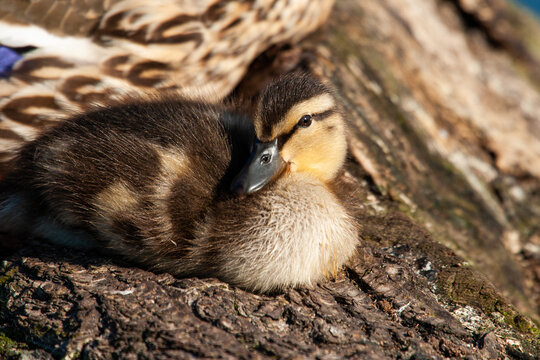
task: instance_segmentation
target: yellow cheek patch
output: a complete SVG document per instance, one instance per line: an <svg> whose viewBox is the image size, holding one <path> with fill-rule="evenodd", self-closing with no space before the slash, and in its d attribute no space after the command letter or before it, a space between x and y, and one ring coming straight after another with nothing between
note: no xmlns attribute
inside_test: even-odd
<svg viewBox="0 0 540 360"><path fill-rule="evenodd" d="M307 172L324 182L328 182L334 178L344 162L347 148L341 116L336 114L328 118L322 123L314 123L310 128L300 129L286 142L281 152L282 157L285 161L290 163L290 170L294 172Z"/></svg>

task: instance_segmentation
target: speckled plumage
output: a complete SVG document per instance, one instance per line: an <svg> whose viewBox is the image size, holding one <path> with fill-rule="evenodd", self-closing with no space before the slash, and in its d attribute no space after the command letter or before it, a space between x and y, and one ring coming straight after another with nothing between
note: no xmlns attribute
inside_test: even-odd
<svg viewBox="0 0 540 360"><path fill-rule="evenodd" d="M261 190L247 196L235 196L230 190L233 180L247 160L254 136L260 137L246 117L230 112L222 106L171 98L139 101L97 109L64 122L29 144L20 153L16 168L0 185L0 232L44 237L54 242L75 246L97 245L156 270L165 271L181 276L214 276L253 291L269 291L285 287L312 284L335 272L355 251L357 236L356 224L332 187L332 181L344 160L345 133L343 121L331 96L320 104L320 95L307 99L291 90L299 77L308 86L324 91L326 87L307 75L296 74L283 77L277 83L281 92L290 89L289 103L282 106L282 118L273 120L273 125L281 129L277 137L290 133L280 145L288 168ZM289 126L298 116L298 104L303 109L312 109L312 127ZM255 129L259 128L266 111L256 115ZM286 152L291 147L305 151L307 156ZM264 101L277 86L271 85L260 99Z"/></svg>

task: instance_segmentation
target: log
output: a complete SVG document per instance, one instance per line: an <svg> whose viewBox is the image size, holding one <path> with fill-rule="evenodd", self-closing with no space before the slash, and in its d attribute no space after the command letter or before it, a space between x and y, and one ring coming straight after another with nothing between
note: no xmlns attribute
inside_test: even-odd
<svg viewBox="0 0 540 360"><path fill-rule="evenodd" d="M503 0L398 0L360 1L338 0L325 28L293 47L269 51L255 63L236 93L248 90L255 79L259 86L277 69L290 68L287 60L309 68L334 85L344 105L349 127L349 159L342 179L358 204L357 218L361 226L358 253L334 278L311 288L288 289L280 293L264 295L249 293L215 279L177 279L168 274L151 273L116 258L37 243L4 252L0 272L0 359L96 359L119 358L168 359L201 357L212 358L284 358L441 359L445 358L496 359L540 359L540 228L538 220L540 213L540 25Z"/></svg>

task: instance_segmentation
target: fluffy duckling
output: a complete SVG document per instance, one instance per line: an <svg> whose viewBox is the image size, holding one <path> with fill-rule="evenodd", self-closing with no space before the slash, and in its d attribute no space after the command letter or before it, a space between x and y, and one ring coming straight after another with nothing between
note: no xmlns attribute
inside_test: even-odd
<svg viewBox="0 0 540 360"><path fill-rule="evenodd" d="M99 246L154 269L180 276L213 276L252 291L266 292L286 287L312 284L335 272L354 253L357 240L357 229L351 216L335 194L330 185L342 166L346 155L345 125L332 91L309 75L286 75L268 87L259 99L253 127L247 119L220 106L175 99L161 99L123 104L95 110L66 121L24 147L18 157L16 168L0 185L0 232L43 237L57 243L73 246Z"/></svg>

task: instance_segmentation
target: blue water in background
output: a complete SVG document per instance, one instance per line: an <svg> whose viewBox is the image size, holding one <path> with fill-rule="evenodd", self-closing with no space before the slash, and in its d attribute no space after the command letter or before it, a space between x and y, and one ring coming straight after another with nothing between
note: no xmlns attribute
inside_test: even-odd
<svg viewBox="0 0 540 360"><path fill-rule="evenodd" d="M528 8L532 10L537 16L538 17L540 17L540 0L515 0L515 1L523 6Z"/></svg>

